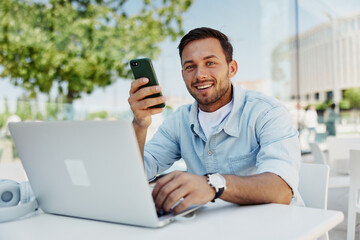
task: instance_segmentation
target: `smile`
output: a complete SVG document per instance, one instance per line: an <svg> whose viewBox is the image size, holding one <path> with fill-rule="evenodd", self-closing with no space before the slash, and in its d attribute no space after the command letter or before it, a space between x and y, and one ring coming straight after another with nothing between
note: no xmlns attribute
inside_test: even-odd
<svg viewBox="0 0 360 240"><path fill-rule="evenodd" d="M199 86L195 87L200 90L206 89L212 86L212 84L206 84L208 85Z"/></svg>

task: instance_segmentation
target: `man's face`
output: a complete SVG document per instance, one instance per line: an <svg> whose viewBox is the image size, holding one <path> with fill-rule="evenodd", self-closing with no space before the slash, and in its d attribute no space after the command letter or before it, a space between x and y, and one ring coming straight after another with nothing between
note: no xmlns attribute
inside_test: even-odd
<svg viewBox="0 0 360 240"><path fill-rule="evenodd" d="M237 64L234 60L227 64L226 58L220 43L216 38L207 38L190 42L190 43L186 45L182 53L182 75L187 88L190 94L195 98L199 105L200 109L207 112L211 112L216 110L230 102L232 98L231 87L231 78L237 73Z"/></svg>

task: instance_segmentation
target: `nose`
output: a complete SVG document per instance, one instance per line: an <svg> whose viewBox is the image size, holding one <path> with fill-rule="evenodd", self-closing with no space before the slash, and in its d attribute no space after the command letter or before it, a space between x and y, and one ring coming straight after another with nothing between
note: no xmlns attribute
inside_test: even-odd
<svg viewBox="0 0 360 240"><path fill-rule="evenodd" d="M196 78L200 80L207 79L208 75L206 68L201 66L198 66L197 69L196 74Z"/></svg>

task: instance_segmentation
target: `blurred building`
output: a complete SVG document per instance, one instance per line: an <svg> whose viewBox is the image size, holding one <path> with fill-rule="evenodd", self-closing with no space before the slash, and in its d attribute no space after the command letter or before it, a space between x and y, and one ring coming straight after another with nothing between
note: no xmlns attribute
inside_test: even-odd
<svg viewBox="0 0 360 240"><path fill-rule="evenodd" d="M330 100L339 101L342 97L343 91L349 88L360 87L360 12L358 12L347 16L335 19L329 15L329 22L317 26L303 33L299 34L299 82L296 81L297 77L297 71L296 40L295 36L285 40L274 49L272 56L273 64L272 73L274 81L282 85L282 89L289 91L293 99L299 94L301 100L310 102ZM290 72L286 71L286 66L290 68Z"/></svg>
<svg viewBox="0 0 360 240"><path fill-rule="evenodd" d="M258 79L256 80L243 80L234 82L234 84L241 86L244 89L256 91L264 93L270 95L271 93L270 82L271 81L262 79Z"/></svg>

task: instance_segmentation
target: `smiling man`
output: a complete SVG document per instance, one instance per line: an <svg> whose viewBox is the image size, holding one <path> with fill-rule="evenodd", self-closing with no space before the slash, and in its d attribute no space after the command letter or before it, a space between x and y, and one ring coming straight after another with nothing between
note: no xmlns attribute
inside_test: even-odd
<svg viewBox="0 0 360 240"><path fill-rule="evenodd" d="M231 78L236 74L237 68L237 64L234 60L227 62L226 56L225 56L220 43L216 38L209 38L205 39L195 40L183 47L182 57L182 75L189 93L194 97L197 102L200 109L206 112L213 112L230 102L232 98L231 83Z"/></svg>
<svg viewBox="0 0 360 240"><path fill-rule="evenodd" d="M179 51L182 67L182 74L186 87L196 101L191 105L184 105L166 119L152 139L145 146L145 141L147 130L151 123L151 115L160 113L162 109L148 107L165 102L166 97L150 98L145 97L161 91L160 87L139 88L149 80L143 78L135 80L131 85L129 103L134 115L133 123L140 149L143 154L145 169L149 180L155 179L156 175L171 167L174 162L182 158L186 163L188 172L175 171L158 180L153 191L154 200L158 210L169 211L178 201L183 200L172 210L179 212L194 204L204 204L218 198L238 204L258 204L262 203L303 204L298 192L298 171L300 163L300 149L297 131L293 128L286 109L276 100L260 93L245 90L231 83L231 79L237 73L238 65L232 56L233 48L225 34L210 28L198 28L191 31L183 37L179 45Z"/></svg>

